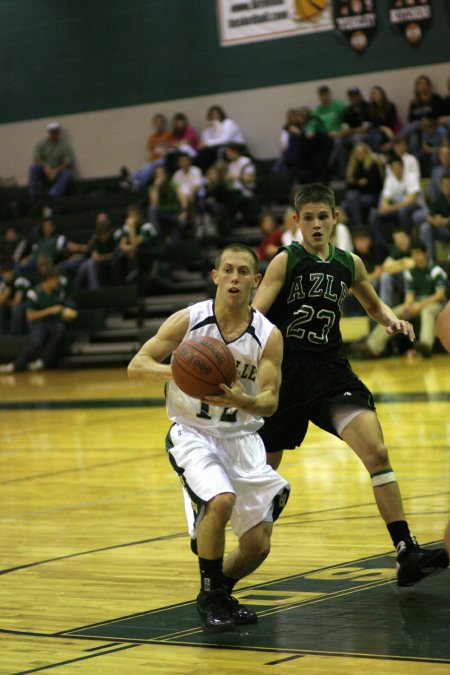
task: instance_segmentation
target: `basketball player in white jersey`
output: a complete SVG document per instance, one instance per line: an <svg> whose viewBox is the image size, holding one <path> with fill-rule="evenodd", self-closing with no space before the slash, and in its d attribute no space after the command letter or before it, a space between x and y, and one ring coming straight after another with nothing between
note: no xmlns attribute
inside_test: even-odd
<svg viewBox="0 0 450 675"><path fill-rule="evenodd" d="M266 463L265 448L257 432L263 423L263 416L271 416L276 411L281 378L282 340L280 331L259 312L250 307L252 291L259 285L258 261L253 250L243 244L229 244L216 257L212 278L217 287L215 299L197 303L173 314L161 326L156 335L146 342L130 363L128 369L129 376L147 380L167 382L167 414L173 423L165 440L170 462L182 481L193 549L198 555L202 588L197 598L197 607L204 629L212 631L232 630L236 624L255 623L257 615L230 595L238 580L254 571L268 555L273 524L285 505L289 494L289 484ZM224 394L199 401L183 393L173 381L171 366L163 363L183 340L197 336L210 336L224 341L232 351L237 365L238 376L232 386L221 385ZM239 540L238 546L224 558L225 528L228 521Z"/></svg>

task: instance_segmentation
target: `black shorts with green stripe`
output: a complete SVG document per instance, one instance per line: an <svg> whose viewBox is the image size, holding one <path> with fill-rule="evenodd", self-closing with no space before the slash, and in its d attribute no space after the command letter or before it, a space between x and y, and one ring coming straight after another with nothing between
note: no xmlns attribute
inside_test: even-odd
<svg viewBox="0 0 450 675"><path fill-rule="evenodd" d="M283 377L278 408L273 416L265 419L265 424L259 431L268 452L275 452L300 446L305 436L310 421L325 431L338 436L330 417L330 408L337 404L352 405L374 411L375 407L372 393L352 370L347 358L339 356L328 360L300 359L288 359L283 362Z"/></svg>

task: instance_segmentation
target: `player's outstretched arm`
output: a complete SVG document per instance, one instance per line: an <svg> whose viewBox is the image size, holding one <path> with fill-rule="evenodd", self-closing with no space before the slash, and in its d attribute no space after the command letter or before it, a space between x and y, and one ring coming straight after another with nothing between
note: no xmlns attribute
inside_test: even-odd
<svg viewBox="0 0 450 675"><path fill-rule="evenodd" d="M286 273L288 255L286 251L282 251L272 260L268 266L262 281L256 292L252 305L262 313L266 315L284 285Z"/></svg>
<svg viewBox="0 0 450 675"><path fill-rule="evenodd" d="M166 364L162 363L177 347L183 339L186 333L189 322L189 310L186 308L171 315L160 327L156 335L148 340L130 362L127 370L129 378L134 379L142 379L156 381L166 381L173 378L171 366Z"/></svg>
<svg viewBox="0 0 450 675"><path fill-rule="evenodd" d="M281 366L283 351L283 341L281 332L275 327L271 332L258 367L258 378L261 390L257 395L251 396L244 391L239 378L229 387L224 384L220 385L224 393L220 396L205 397L204 401L211 405L218 405L225 408L237 408L242 409L256 416L270 416L276 411L278 404L279 391L281 383Z"/></svg>
<svg viewBox="0 0 450 675"><path fill-rule="evenodd" d="M355 281L352 288L354 294L370 317L382 325L386 326L387 332L391 335L400 331L413 342L415 338L413 326L407 321L396 316L390 307L381 301L369 279L364 265L360 257L352 253L355 263Z"/></svg>

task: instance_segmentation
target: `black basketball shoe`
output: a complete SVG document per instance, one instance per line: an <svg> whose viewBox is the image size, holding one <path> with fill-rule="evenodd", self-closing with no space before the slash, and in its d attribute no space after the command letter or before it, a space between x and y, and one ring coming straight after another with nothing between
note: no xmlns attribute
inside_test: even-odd
<svg viewBox="0 0 450 675"><path fill-rule="evenodd" d="M400 541L396 547L397 555L397 582L399 586L409 586L415 584L425 577L442 572L449 566L449 556L445 548L433 549L424 549L420 547L413 536L410 541Z"/></svg>
<svg viewBox="0 0 450 675"><path fill-rule="evenodd" d="M253 624L257 622L258 618L256 613L248 607L239 603L239 602L234 596L230 596L232 616L236 625L244 625Z"/></svg>
<svg viewBox="0 0 450 675"><path fill-rule="evenodd" d="M200 593L197 597L197 610L200 616L204 630L212 632L220 632L233 630L235 626L235 621L232 610L232 606L230 598L225 589L217 589L207 593Z"/></svg>

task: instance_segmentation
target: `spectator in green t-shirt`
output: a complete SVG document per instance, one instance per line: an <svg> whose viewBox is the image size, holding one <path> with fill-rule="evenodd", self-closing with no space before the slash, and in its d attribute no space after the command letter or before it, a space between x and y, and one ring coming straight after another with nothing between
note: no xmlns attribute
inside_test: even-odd
<svg viewBox="0 0 450 675"><path fill-rule="evenodd" d="M87 245L82 243L75 242L68 240L66 236L57 231L56 223L53 217L47 217L42 220L40 227L38 236L32 246L30 255L22 259L17 269L23 273L32 275L37 273L37 262L39 258L45 258L50 260L56 265L62 274L70 274L75 273L84 258L84 254L87 249Z"/></svg>
<svg viewBox="0 0 450 675"><path fill-rule="evenodd" d="M87 247L87 258L83 260L77 271L75 279L75 283L77 287L82 287L86 285L88 289L97 289L106 283L114 281L114 264L118 246L110 218L106 213L98 213L96 217L95 226L95 232L89 240Z"/></svg>
<svg viewBox="0 0 450 675"><path fill-rule="evenodd" d="M414 262L414 266L405 272L407 289L404 302L392 310L400 318L409 320L420 319L419 339L415 344L415 349L425 357L431 357L435 338L437 318L445 302L448 278L446 272L440 267L428 259L425 244L421 241L414 241L411 245L411 257ZM374 358L382 355L391 336L382 325L378 325L370 334L365 343L352 346L352 351Z"/></svg>
<svg viewBox="0 0 450 675"><path fill-rule="evenodd" d="M157 227L160 234L167 244L180 240L185 218L177 193L177 188L163 165L156 168L153 181L149 188L148 194L149 198L149 213L150 221Z"/></svg>
<svg viewBox="0 0 450 675"><path fill-rule="evenodd" d="M343 178L345 174L345 162L342 162L340 166L336 165L340 156L339 151L341 147L342 139L341 125L343 113L347 106L345 102L333 98L331 90L328 85L320 85L317 91L320 103L313 111L314 116L318 118L323 122L325 130L334 145L329 160L329 164L332 170L336 171L339 177Z"/></svg>
<svg viewBox="0 0 450 675"><path fill-rule="evenodd" d="M26 295L26 315L30 330L30 344L19 353L14 362L0 366L0 373L7 373L18 372L26 370L41 370L45 368L53 368L57 366L66 331L66 324L76 318L77 312L74 308L74 303L69 294L67 285L62 283L58 270L48 261L41 261L39 266L40 274L40 282L31 288Z"/></svg>

